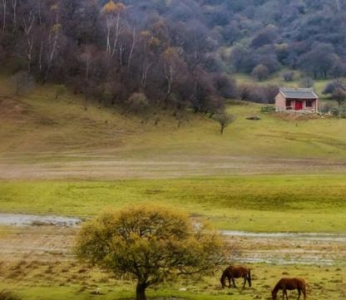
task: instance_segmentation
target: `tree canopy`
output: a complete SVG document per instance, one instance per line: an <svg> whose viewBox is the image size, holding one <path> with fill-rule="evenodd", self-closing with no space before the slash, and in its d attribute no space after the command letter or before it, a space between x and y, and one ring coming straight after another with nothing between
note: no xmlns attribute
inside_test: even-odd
<svg viewBox="0 0 346 300"><path fill-rule="evenodd" d="M103 213L95 219L85 223L79 233L76 243L76 252L78 257L91 263L99 266L117 275L129 274L137 281L136 288L136 300L146 300L145 292L147 287L157 284L165 280L173 280L179 276L211 273L219 265L224 263L227 258L231 255L230 248L220 234L212 230L202 222L193 222L183 213L164 208L151 205L139 205L125 208L119 211L109 210Z"/></svg>
<svg viewBox="0 0 346 300"><path fill-rule="evenodd" d="M297 70L314 79L346 76L346 36L344 32L346 15L346 0L329 1L311 0L258 0L223 0L203 1L195 0L149 1L129 0L118 1L112 0L18 0L0 2L0 63L12 72L25 71L41 84L49 81L69 87L76 93L83 93L87 99L93 99L105 105L128 106L131 95L141 93L148 101L147 106L176 110L191 108L196 112L213 113L215 96L219 97L218 102L225 102L225 97L237 97L238 93L235 86L225 94L218 94L217 78L223 73L232 81L233 74L239 72L265 79L280 70Z"/></svg>

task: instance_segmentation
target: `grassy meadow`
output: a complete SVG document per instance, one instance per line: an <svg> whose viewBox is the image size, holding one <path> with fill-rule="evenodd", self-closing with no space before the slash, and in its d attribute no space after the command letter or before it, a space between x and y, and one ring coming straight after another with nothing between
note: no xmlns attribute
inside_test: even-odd
<svg viewBox="0 0 346 300"><path fill-rule="evenodd" d="M96 157L127 158L134 159L138 158L195 155L214 157L221 156L295 158L314 158L326 160L343 159L346 146L346 138L343 131L345 127L346 120L322 116L311 118L304 116L297 118L281 115L261 113L261 105L237 102L231 102L227 110L235 116L235 121L226 128L223 135L220 134L220 127L218 123L207 116L186 112L177 116L167 112L161 112L144 116L123 115L122 111L85 102L82 96L67 93L55 99L56 86L39 86L23 95L14 95L8 79L1 79L0 84L1 107L0 116L1 123L0 132L0 156L9 159L13 156L15 161L33 162L55 160L78 160L84 158ZM260 117L260 121L251 121L246 118L255 115Z"/></svg>
<svg viewBox="0 0 346 300"><path fill-rule="evenodd" d="M79 264L62 262L29 262L24 260L8 267L1 266L0 270L7 276L0 284L0 290L14 291L13 294L22 298L39 300L48 299L54 300L63 299L120 299L133 299L135 290L135 283L128 279L117 280L100 270ZM154 299L221 300L230 298L243 300L260 299L270 300L271 290L280 277L287 276L297 276L306 278L308 299L326 300L330 299L337 300L345 299L346 291L344 286L345 270L337 266L330 267L308 266L299 265L295 266L281 266L260 264L250 266L252 270L252 287L241 288L242 280L236 280L238 288L229 288L221 289L219 281L219 273L212 277L203 277L195 281L188 279L172 284L163 284L159 286L148 288L147 293L148 299ZM289 291L289 297L295 299L297 291ZM282 298L279 292L278 299Z"/></svg>
<svg viewBox="0 0 346 300"><path fill-rule="evenodd" d="M261 232L321 232L340 233L346 231L345 213L346 177L345 169L346 137L346 120L322 116L295 116L260 112L262 105L235 101L229 102L228 111L236 116L235 121L227 127L221 136L219 125L207 116L186 112L178 116L166 111L144 116L126 115L120 110L86 102L81 95L65 94L55 99L56 86L38 86L22 95L15 95L8 77L0 77L0 213L48 214L91 218L108 207L122 208L130 203L158 203L185 210L194 218L205 218L218 229ZM49 260L40 260L24 252L19 260L11 260L11 253L0 257L0 290L9 290L23 299L33 300L44 299L133 299L135 284L126 278L118 280L96 269L76 263L70 253L66 256L57 250ZM308 299L333 300L345 299L345 262L341 261L332 266L310 265L291 265L251 264L254 278L252 289L220 289L219 274L197 281L186 281L150 288L147 295L151 299L242 299L270 299L270 291L280 276L304 276L308 283ZM26 228L13 228L1 226L0 239L25 237ZM319 95L325 82L316 83ZM247 120L252 116L259 116L259 121ZM42 232L42 238L52 233Z"/></svg>
<svg viewBox="0 0 346 300"><path fill-rule="evenodd" d="M276 232L297 232L301 231L312 232L346 232L346 224L344 220L346 209L344 194L346 194L346 174L335 175L315 176L314 175L250 176L199 178L96 181L0 181L1 205L2 211L7 212L42 214L54 214L84 217L91 217L110 206L120 208L131 203L141 203L146 202L165 204L186 210L193 216L203 216L219 229Z"/></svg>

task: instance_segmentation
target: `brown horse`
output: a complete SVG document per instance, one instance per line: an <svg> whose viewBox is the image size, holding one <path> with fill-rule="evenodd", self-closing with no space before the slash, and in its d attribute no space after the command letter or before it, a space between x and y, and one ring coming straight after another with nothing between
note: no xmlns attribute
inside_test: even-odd
<svg viewBox="0 0 346 300"><path fill-rule="evenodd" d="M235 278L242 278L244 279L243 286L244 289L247 280L250 288L251 286L251 273L250 269L247 268L242 266L229 266L224 270L220 279L221 284L223 289L226 285L225 283L226 277L228 280L228 287L231 287L231 283L233 283L233 286L236 287L235 280Z"/></svg>
<svg viewBox="0 0 346 300"><path fill-rule="evenodd" d="M285 295L287 300L288 300L287 291L288 290L293 290L297 289L298 293L298 298L296 299L300 299L301 292L302 294L303 292L304 300L306 300L306 284L304 279L300 278L282 278L277 283L272 291L272 299L275 300L277 299L277 294L279 290L283 290L283 300Z"/></svg>

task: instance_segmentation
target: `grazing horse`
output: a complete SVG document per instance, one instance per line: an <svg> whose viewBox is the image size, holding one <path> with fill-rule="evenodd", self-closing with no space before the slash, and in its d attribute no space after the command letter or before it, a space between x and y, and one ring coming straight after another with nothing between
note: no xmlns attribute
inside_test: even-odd
<svg viewBox="0 0 346 300"><path fill-rule="evenodd" d="M244 289L247 280L250 288L251 286L251 274L250 269L247 268L242 266L229 266L224 270L220 279L221 284L223 289L226 286L225 281L226 277L228 280L228 287L231 287L231 283L233 283L233 286L236 287L235 280L235 278L242 278L244 279L243 286Z"/></svg>
<svg viewBox="0 0 346 300"><path fill-rule="evenodd" d="M287 300L288 300L287 291L288 290L293 290L297 289L298 293L298 298L296 299L300 299L301 292L302 294L303 292L304 300L306 300L306 284L304 279L300 278L282 278L277 283L272 291L272 299L275 300L277 299L277 294L279 290L282 290L283 294L282 300L283 299L284 300L285 296Z"/></svg>

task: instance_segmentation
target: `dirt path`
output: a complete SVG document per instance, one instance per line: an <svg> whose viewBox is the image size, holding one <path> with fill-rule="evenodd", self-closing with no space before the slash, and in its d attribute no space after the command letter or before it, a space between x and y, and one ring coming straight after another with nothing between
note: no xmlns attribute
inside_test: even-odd
<svg viewBox="0 0 346 300"><path fill-rule="evenodd" d="M184 176L196 176L262 174L281 174L318 173L322 172L327 173L342 173L346 171L346 161L331 161L311 159L288 159L222 156L205 156L183 155L146 157L145 159L119 159L115 156L95 153L88 154L80 154L74 155L62 154L58 157L49 158L49 162L44 155L21 157L20 161L16 156L6 155L0 156L0 180L17 179L60 179L64 178L75 179L92 179L145 178L174 178Z"/></svg>

